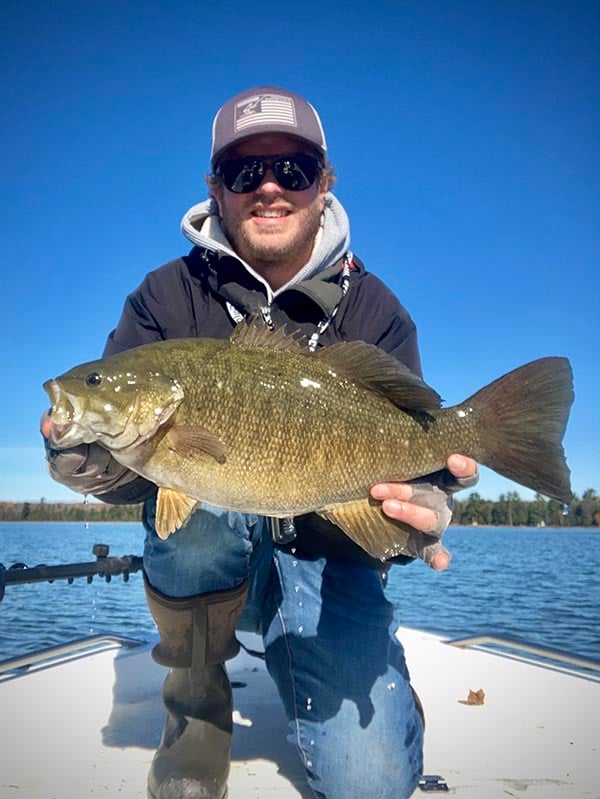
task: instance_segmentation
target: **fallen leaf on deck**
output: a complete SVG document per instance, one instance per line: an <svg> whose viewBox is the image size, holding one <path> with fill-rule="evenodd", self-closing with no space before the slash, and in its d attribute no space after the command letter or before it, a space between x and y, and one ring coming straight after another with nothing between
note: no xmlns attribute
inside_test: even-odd
<svg viewBox="0 0 600 799"><path fill-rule="evenodd" d="M458 700L460 704L471 705L483 705L485 696L483 689L479 689L479 690L475 692L469 689L469 694L467 700Z"/></svg>

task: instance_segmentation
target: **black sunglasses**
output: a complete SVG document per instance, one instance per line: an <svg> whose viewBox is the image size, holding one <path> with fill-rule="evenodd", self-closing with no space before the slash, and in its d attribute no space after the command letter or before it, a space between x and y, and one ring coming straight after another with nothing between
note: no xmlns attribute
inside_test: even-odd
<svg viewBox="0 0 600 799"><path fill-rule="evenodd" d="M217 166L215 174L221 177L224 184L229 191L240 194L253 192L260 186L264 178L267 168L271 168L277 182L283 189L293 191L302 191L313 185L319 172L323 168L323 164L318 158L305 154L288 154L290 155L258 156L247 156L224 161Z"/></svg>

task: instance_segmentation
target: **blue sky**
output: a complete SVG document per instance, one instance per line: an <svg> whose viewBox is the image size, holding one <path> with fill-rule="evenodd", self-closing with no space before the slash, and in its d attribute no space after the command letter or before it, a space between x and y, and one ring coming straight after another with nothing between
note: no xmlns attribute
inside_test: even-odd
<svg viewBox="0 0 600 799"><path fill-rule="evenodd" d="M339 180L335 191L351 217L352 247L370 269L389 283L418 324L425 377L451 405L520 363L547 355L567 355L574 368L576 399L564 443L576 493L600 488L599 425L600 179L600 4L590 1L372 0L368 5L318 1L272 5L241 2L40 2L5 0L1 35L3 192L0 220L4 248L2 311L5 341L1 354L0 500L78 499L46 475L37 419L47 403L41 382L80 362L98 357L127 296L147 272L190 249L178 226L186 208L204 198L211 122L218 107L233 94L257 84L281 85L305 95L320 111ZM478 491L490 499L516 486L484 469Z"/></svg>

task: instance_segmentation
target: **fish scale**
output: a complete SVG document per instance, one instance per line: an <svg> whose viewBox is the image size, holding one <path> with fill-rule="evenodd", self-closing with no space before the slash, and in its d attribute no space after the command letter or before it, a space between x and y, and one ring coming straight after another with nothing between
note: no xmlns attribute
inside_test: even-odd
<svg viewBox="0 0 600 799"><path fill-rule="evenodd" d="M401 425L414 428L413 435L419 433L419 426L384 398L359 388L332 374L327 365L302 355L258 349L240 353L234 346L203 367L201 381L196 382L189 395L190 401L179 407L175 424L201 424L223 440L228 450L227 462L222 465L211 462L199 465L192 459L188 462L183 483L191 471L212 487L204 492L204 500L252 512L288 515L362 497L373 482L385 475L401 477L395 454ZM331 457L337 451L345 457ZM208 416L203 408L213 408Z"/></svg>

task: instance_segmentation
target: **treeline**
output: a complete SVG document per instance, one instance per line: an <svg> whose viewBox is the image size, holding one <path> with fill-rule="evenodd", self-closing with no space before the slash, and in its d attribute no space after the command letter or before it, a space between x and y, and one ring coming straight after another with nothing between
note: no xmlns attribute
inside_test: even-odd
<svg viewBox="0 0 600 799"><path fill-rule="evenodd" d="M462 499L455 498L452 521L453 525L508 526L588 527L600 526L600 498L593 489L587 489L581 498L575 496L568 506L553 500L549 500L538 494L530 501L521 499L517 492L509 492L500 496L499 500L487 500L475 492ZM14 522L19 521L81 521L136 522L141 520L142 505L112 505L96 502L63 503L59 502L47 502L43 499L38 502L0 502L0 521Z"/></svg>
<svg viewBox="0 0 600 799"><path fill-rule="evenodd" d="M456 525L509 526L587 527L600 526L600 498L593 489L587 489L581 498L576 495L567 506L555 500L549 500L538 494L530 501L521 499L517 492L509 492L500 496L498 501L485 500L476 491L463 499L454 499L452 523Z"/></svg>
<svg viewBox="0 0 600 799"><path fill-rule="evenodd" d="M75 503L47 502L43 499L38 502L0 502L0 521L40 521L91 522L103 521L114 522L137 522L141 521L142 504L126 505L112 505L96 502L79 502Z"/></svg>

